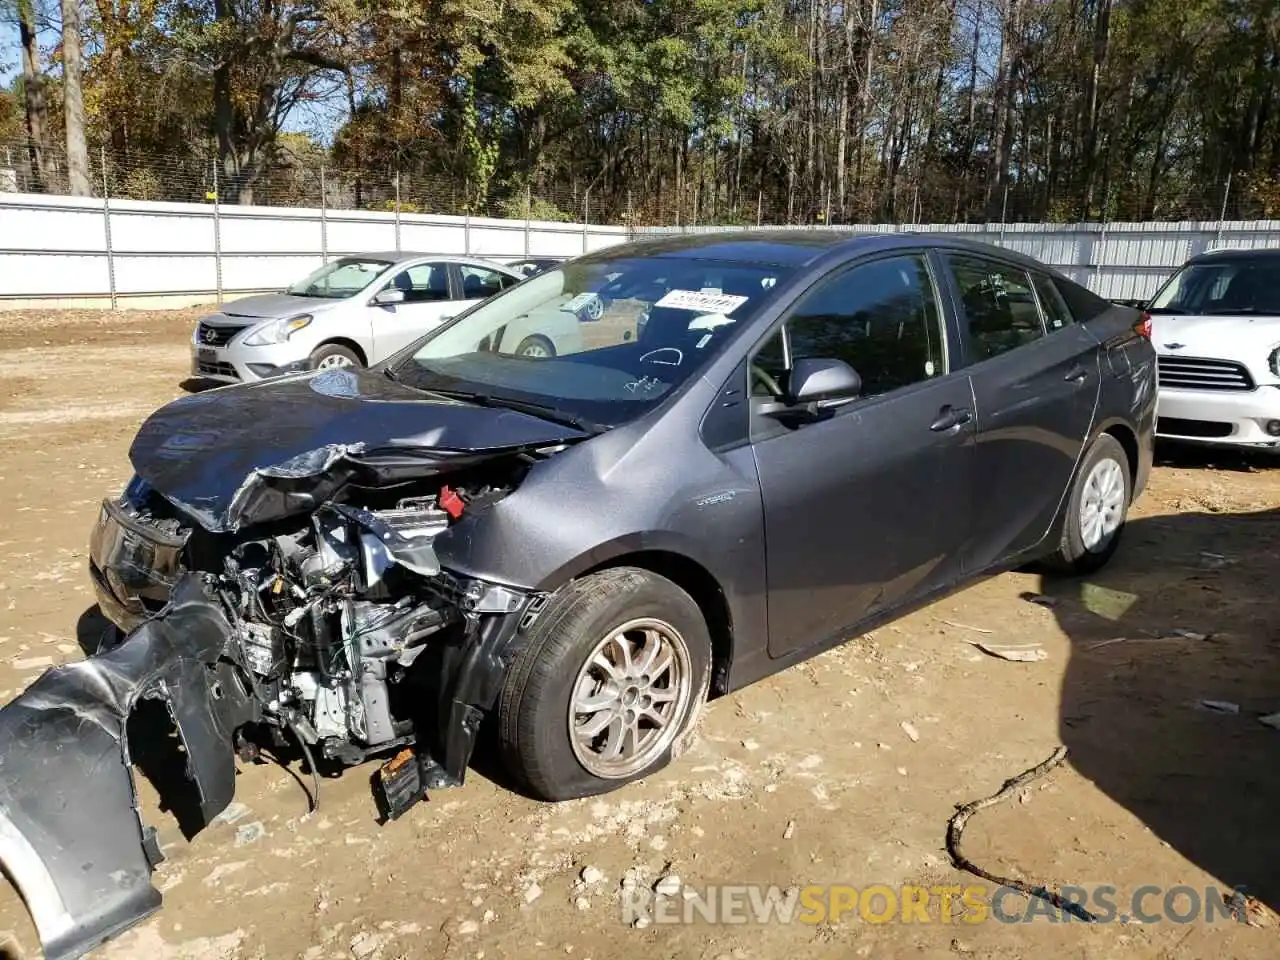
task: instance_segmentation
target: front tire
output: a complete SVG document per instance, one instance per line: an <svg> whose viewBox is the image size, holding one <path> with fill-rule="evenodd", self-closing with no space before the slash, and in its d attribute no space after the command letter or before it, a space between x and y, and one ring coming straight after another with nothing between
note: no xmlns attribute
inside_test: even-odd
<svg viewBox="0 0 1280 960"><path fill-rule="evenodd" d="M350 348L338 344L328 343L318 347L310 354L310 366L312 370L345 369L362 366L360 359Z"/></svg>
<svg viewBox="0 0 1280 960"><path fill-rule="evenodd" d="M518 344L515 352L517 356L540 359L548 359L556 357L556 350L549 338L539 334L535 334L526 337Z"/></svg>
<svg viewBox="0 0 1280 960"><path fill-rule="evenodd" d="M605 793L662 768L669 763L694 725L708 692L712 643L702 611L685 591L665 578L639 568L619 566L571 582L557 592L529 629L525 644L509 669L499 702L498 728L505 765L535 796L547 800L563 800Z"/></svg>
<svg viewBox="0 0 1280 960"><path fill-rule="evenodd" d="M1049 560L1050 566L1057 571L1073 575L1084 575L1096 571L1107 563L1119 545L1131 499L1132 479L1127 455L1121 444L1110 434L1102 434L1096 438L1087 451L1072 487L1058 548Z"/></svg>

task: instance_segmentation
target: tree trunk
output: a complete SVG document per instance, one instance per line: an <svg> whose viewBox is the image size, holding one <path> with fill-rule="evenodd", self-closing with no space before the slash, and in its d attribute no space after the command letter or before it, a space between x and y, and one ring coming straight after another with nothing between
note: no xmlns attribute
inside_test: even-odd
<svg viewBox="0 0 1280 960"><path fill-rule="evenodd" d="M875 44L875 26L878 15L878 0L868 0L867 9L867 20L864 28L865 38L865 52L864 67L861 79L862 86L859 107L859 115L857 127L857 156L855 162L855 174L854 185L855 193L860 191L862 183L865 151L864 147L870 111L871 85L871 76L874 64Z"/></svg>
<svg viewBox="0 0 1280 960"><path fill-rule="evenodd" d="M81 80L82 71L80 34L81 20L79 0L62 0L63 91L69 192L74 196L88 196L92 194L89 176L89 165L85 129L83 94Z"/></svg>
<svg viewBox="0 0 1280 960"><path fill-rule="evenodd" d="M38 44L35 19L34 0L18 0L17 7L22 58L22 71L24 84L26 131L30 150L32 185L37 192L50 189L56 178L56 165L49 149L47 105L44 78L40 69Z"/></svg>
<svg viewBox="0 0 1280 960"><path fill-rule="evenodd" d="M1097 171L1097 161L1100 121L1099 98L1100 80L1109 49L1111 0L1098 0L1093 45L1093 57L1085 88L1085 105L1087 124L1084 152L1084 172L1085 178L1084 215L1088 217L1094 202Z"/></svg>

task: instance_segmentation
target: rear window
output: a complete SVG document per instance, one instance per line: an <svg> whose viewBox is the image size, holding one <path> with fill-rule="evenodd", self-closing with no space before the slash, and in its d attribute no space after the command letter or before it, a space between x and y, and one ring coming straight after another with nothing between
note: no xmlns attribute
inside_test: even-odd
<svg viewBox="0 0 1280 960"><path fill-rule="evenodd" d="M1087 322L1106 312L1112 305L1106 300L1096 295L1084 287L1069 280L1055 277L1053 282L1074 319L1078 323Z"/></svg>
<svg viewBox="0 0 1280 960"><path fill-rule="evenodd" d="M1188 264L1181 268L1157 294L1149 306L1150 312L1198 315L1213 314L1257 314L1280 315L1280 258L1216 259Z"/></svg>

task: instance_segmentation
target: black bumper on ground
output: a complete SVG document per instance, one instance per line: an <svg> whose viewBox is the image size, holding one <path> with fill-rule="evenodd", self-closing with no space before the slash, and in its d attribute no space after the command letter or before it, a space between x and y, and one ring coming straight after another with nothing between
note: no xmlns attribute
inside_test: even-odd
<svg viewBox="0 0 1280 960"><path fill-rule="evenodd" d="M202 580L192 574L175 582L171 603L109 650L87 660L52 668L0 711L0 862L23 896L36 924L47 960L74 959L157 910L162 899L149 880L160 855L152 833L139 820L125 724L141 697L166 700L179 734L206 823L224 809L233 796L235 769L231 735L236 727L252 718L252 704L229 665L220 659L233 632L219 605L206 594Z"/></svg>

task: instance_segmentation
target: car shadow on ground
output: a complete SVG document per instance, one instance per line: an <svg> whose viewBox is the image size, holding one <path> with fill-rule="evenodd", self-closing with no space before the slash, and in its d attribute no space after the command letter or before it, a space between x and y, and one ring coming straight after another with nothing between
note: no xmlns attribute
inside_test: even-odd
<svg viewBox="0 0 1280 960"><path fill-rule="evenodd" d="M1143 821L1160 839L1218 880L1224 892L1238 886L1276 910L1280 908L1280 831L1276 828L1280 800L1280 733L1259 720L1280 710L1280 594L1280 508L1253 513L1191 513L1132 520L1116 554L1104 570L1081 580L1043 579L1042 592L1055 600L1052 610L1072 646L1061 697L1060 735L1074 767L1109 797ZM1170 885L1170 878L1149 881Z"/></svg>
<svg viewBox="0 0 1280 960"><path fill-rule="evenodd" d="M200 393L226 385L225 383L218 381L196 377L187 377L179 383L180 389L189 394L193 394Z"/></svg>

